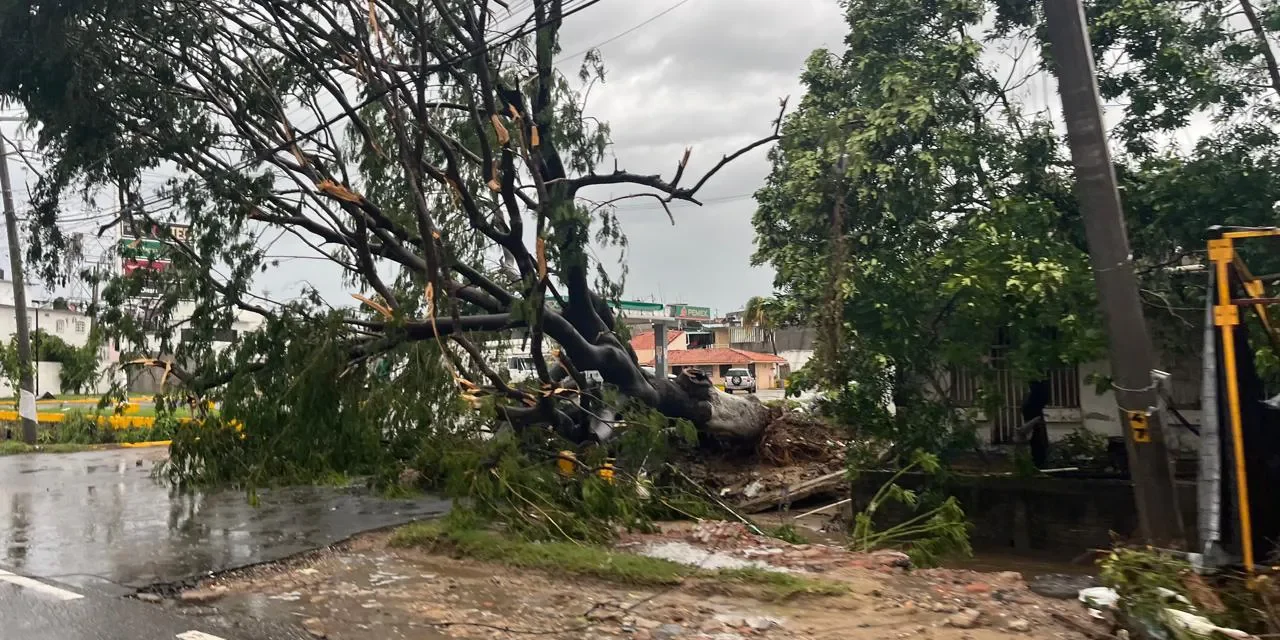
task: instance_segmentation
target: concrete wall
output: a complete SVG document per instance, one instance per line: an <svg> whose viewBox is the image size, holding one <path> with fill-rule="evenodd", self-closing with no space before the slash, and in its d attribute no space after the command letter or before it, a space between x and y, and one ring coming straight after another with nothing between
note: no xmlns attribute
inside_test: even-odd
<svg viewBox="0 0 1280 640"><path fill-rule="evenodd" d="M72 391L62 389L61 382L62 363L41 361L36 364L36 374L33 379L37 398L47 393L57 396L61 396ZM102 377L93 385L82 391L86 393L105 393L110 387L109 375L104 371ZM16 397L17 393L9 381L0 378L0 397Z"/></svg>
<svg viewBox="0 0 1280 640"><path fill-rule="evenodd" d="M686 350L688 346L687 334L680 332L679 336L672 339L675 334L675 330L668 329L667 335L668 341L667 352L681 350ZM636 349L637 358L638 362L643 363L648 362L655 357L655 349Z"/></svg>
<svg viewBox="0 0 1280 640"><path fill-rule="evenodd" d="M89 332L89 318L84 314L72 311L47 308L28 308L28 327L33 333L38 329L60 338L72 346L82 346L87 343ZM16 308L11 304L0 304L0 335L6 341L17 332Z"/></svg>
<svg viewBox="0 0 1280 640"><path fill-rule="evenodd" d="M1125 436L1119 416L1119 409L1113 390L1108 389L1099 394L1090 379L1093 375L1109 377L1111 372L1109 361L1099 361L1080 365L1081 393L1081 422L1077 424L1051 425L1050 439L1055 439L1079 426L1083 426L1094 432L1109 436ZM1188 361L1177 366L1171 366L1175 390L1173 394L1177 412L1197 429L1201 421L1201 412L1198 401L1199 361ZM1163 416L1167 445L1174 450L1191 451L1198 450L1198 438L1189 430L1183 427L1171 411L1165 410Z"/></svg>
<svg viewBox="0 0 1280 640"><path fill-rule="evenodd" d="M1033 478L952 474L937 488L959 500L968 521L974 525L970 532L972 546L979 551L1026 553L1063 561L1071 560L1088 549L1102 549L1111 547L1113 532L1123 540L1138 535L1133 486L1128 480L1117 478ZM863 508L878 489L890 476L889 472L863 472L853 484L854 509ZM1179 481L1177 485L1179 505L1185 523L1196 522L1196 494L1194 481ZM903 521L912 515L892 504L878 512L877 523L883 526ZM919 490L938 481L918 474L907 474L898 481L903 487ZM1192 526L1187 533L1193 539L1197 534Z"/></svg>

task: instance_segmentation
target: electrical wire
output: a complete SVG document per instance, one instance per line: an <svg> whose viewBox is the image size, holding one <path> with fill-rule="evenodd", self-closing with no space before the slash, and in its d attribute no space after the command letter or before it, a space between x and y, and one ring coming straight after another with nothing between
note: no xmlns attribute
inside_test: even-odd
<svg viewBox="0 0 1280 640"><path fill-rule="evenodd" d="M394 91L405 87L410 80L406 77L392 82L387 86L372 93L367 98L356 104L348 111L327 119L315 127L294 137L290 141L273 146L260 152L259 156L277 153L296 145L301 140L307 140L318 134L327 130L337 123L350 117L350 113L358 111L376 102ZM487 41L481 46L444 61L438 62L435 66L451 66L468 61L495 48L515 41L547 25L535 23L531 30L527 27L522 27L504 38ZM603 0L583 0L578 6L562 11L560 18L562 20L593 6ZM242 168L249 166L255 161L247 161Z"/></svg>
<svg viewBox="0 0 1280 640"><path fill-rule="evenodd" d="M555 61L557 64L606 45L630 34L657 20L678 8L689 2L691 0L680 0L673 5L628 29L592 46L572 54L566 55Z"/></svg>

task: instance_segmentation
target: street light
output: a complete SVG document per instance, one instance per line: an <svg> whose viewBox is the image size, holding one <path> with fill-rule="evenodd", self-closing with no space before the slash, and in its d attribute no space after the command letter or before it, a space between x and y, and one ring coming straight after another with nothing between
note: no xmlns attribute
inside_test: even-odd
<svg viewBox="0 0 1280 640"><path fill-rule="evenodd" d="M39 399L39 364L41 361L41 347L43 343L40 337L40 311L44 303L48 302L48 300L36 299L32 299L31 302L34 308L34 312L35 318L33 339L35 347L33 360L34 392L35 396Z"/></svg>

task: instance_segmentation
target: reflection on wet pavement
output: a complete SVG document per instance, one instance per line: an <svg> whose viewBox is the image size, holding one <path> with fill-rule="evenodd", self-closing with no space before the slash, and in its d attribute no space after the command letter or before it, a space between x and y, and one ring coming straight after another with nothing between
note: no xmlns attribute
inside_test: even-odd
<svg viewBox="0 0 1280 640"><path fill-rule="evenodd" d="M251 507L244 492L183 493L152 478L152 470L168 454L164 448L107 450L68 454L17 455L0 458L0 566L21 573L119 593L155 583L175 582L199 575L277 559L335 542L356 533L443 513L448 503L435 499L385 500L357 488L291 487L258 491L259 505Z"/></svg>

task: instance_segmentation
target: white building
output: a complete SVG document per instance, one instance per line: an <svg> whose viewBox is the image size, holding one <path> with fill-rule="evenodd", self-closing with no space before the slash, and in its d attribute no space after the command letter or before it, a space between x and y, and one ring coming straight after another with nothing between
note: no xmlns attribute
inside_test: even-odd
<svg viewBox="0 0 1280 640"><path fill-rule="evenodd" d="M27 311L28 328L31 332L42 331L49 335L58 337L73 347L82 347L87 344L89 336L90 318L70 303L64 308L55 308L51 300L28 300ZM17 319L12 280L0 280L0 339L7 346L17 332ZM33 380L37 397L47 393L61 395L61 364L54 362L38 362ZM115 361L115 352L105 345L99 352L103 375L91 392L105 392L109 386L106 375L110 363ZM12 397L16 395L8 380L0 378L0 397Z"/></svg>
<svg viewBox="0 0 1280 640"><path fill-rule="evenodd" d="M27 314L29 330L34 333L38 330L59 338L74 347L82 347L88 343L91 320L75 302L56 308L51 300L31 299L29 294ZM17 319L12 280L0 280L0 338L7 346L17 331ZM47 393L57 396L63 393L61 386L61 364L54 362L37 362L34 382L37 397ZM99 357L101 375L99 380L88 392L103 393L110 389L112 371L120 360L120 353L110 344L100 348ZM151 372L132 376L129 382L130 392L145 393L157 391L161 373ZM255 330L261 326L262 318L255 314L241 311L234 322L229 339ZM0 397L13 397L15 393L8 381L0 377ZM194 311L194 305L179 308L179 314L191 315ZM214 342L215 351L229 346L230 340ZM181 337L182 328L178 327L177 337Z"/></svg>

